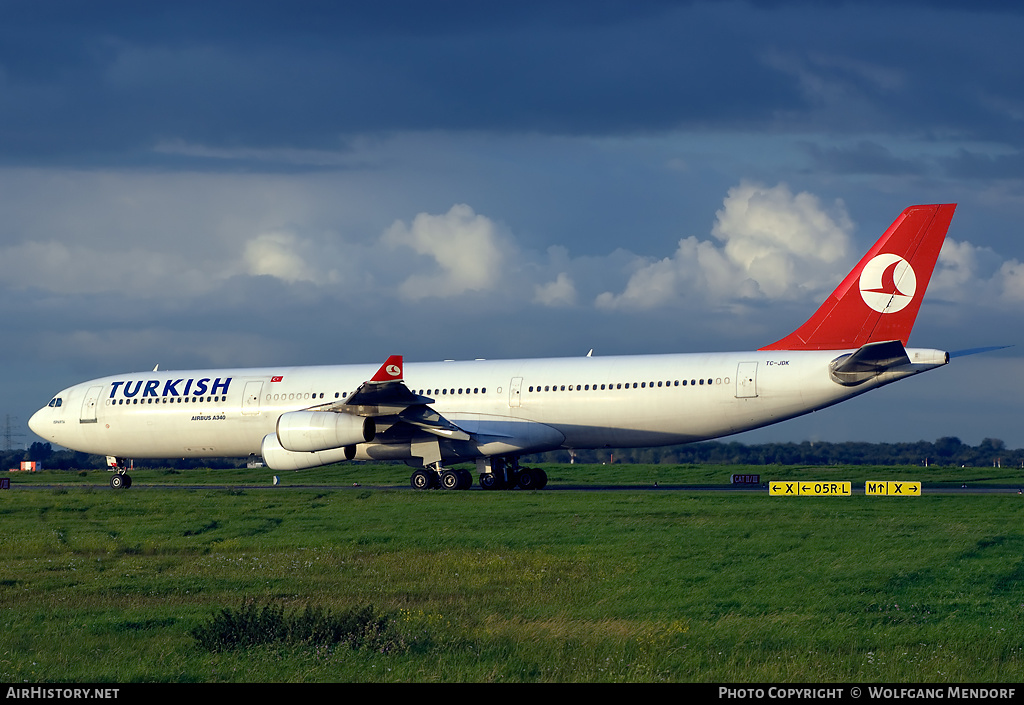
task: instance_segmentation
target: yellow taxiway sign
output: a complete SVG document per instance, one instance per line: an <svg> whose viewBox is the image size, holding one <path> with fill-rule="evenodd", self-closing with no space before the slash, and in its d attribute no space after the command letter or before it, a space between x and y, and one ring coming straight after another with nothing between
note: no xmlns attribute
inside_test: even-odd
<svg viewBox="0 0 1024 705"><path fill-rule="evenodd" d="M896 496L920 496L922 487L920 482L912 481L867 481L865 484L865 495Z"/></svg>
<svg viewBox="0 0 1024 705"><path fill-rule="evenodd" d="M769 485L769 494L776 496L851 496L851 482L845 481L772 481Z"/></svg>

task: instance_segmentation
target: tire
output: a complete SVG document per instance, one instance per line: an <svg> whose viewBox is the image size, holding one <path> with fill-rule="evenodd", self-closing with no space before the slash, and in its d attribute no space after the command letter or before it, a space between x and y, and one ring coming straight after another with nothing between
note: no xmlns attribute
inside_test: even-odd
<svg viewBox="0 0 1024 705"><path fill-rule="evenodd" d="M496 490L503 489L503 484L499 478L493 473L481 473L479 477L479 484L482 489L487 490Z"/></svg>
<svg viewBox="0 0 1024 705"><path fill-rule="evenodd" d="M112 489L118 490L125 489L127 486L124 479L126 477L116 472L110 479L110 485Z"/></svg>
<svg viewBox="0 0 1024 705"><path fill-rule="evenodd" d="M538 489L539 479L535 473L535 471L529 468L521 470L517 475L516 480L518 487L524 490L534 490Z"/></svg>
<svg viewBox="0 0 1024 705"><path fill-rule="evenodd" d="M424 469L418 469L412 475L410 481L412 488L416 490L424 490L431 489L434 485L432 473Z"/></svg>
<svg viewBox="0 0 1024 705"><path fill-rule="evenodd" d="M458 471L454 470L445 470L441 475L440 481L442 489L449 490L455 490L462 489L463 480Z"/></svg>
<svg viewBox="0 0 1024 705"><path fill-rule="evenodd" d="M547 475L545 471L539 468L536 468L532 470L536 475L538 480L537 485L537 489L543 489L547 486L548 479Z"/></svg>

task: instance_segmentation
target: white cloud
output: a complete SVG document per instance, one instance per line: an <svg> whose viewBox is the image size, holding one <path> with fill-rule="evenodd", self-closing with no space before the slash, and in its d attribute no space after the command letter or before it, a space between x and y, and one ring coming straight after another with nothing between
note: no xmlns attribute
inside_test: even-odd
<svg viewBox="0 0 1024 705"><path fill-rule="evenodd" d="M792 194L785 184L769 188L753 183L745 182L730 190L711 233L722 245L692 237L681 240L673 256L656 261L640 261L622 294L606 292L597 297L596 306L608 309L644 309L676 304L685 299L697 298L712 303L726 303L752 299L795 299L834 284L841 275L849 249L852 224L841 202L836 203L832 213L827 212L816 197L807 193Z"/></svg>
<svg viewBox="0 0 1024 705"><path fill-rule="evenodd" d="M1018 303L1024 301L1024 264L1015 259L1002 263L997 275L998 287L1002 298L1008 302Z"/></svg>
<svg viewBox="0 0 1024 705"><path fill-rule="evenodd" d="M976 246L969 242L947 238L943 245L929 288L929 294L953 302L999 308L1015 306L1024 300L1024 265L1015 259L1005 260L990 248Z"/></svg>
<svg viewBox="0 0 1024 705"><path fill-rule="evenodd" d="M506 254L512 245L500 235L494 223L485 216L477 215L467 204L454 205L444 216L421 213L414 218L410 226L398 220L382 234L381 242L394 250L407 248L434 261L429 272L411 274L398 288L404 298L415 300L433 297L451 297L470 291L490 291L502 285Z"/></svg>
<svg viewBox="0 0 1024 705"><path fill-rule="evenodd" d="M561 272L554 281L544 284L539 284L535 286L534 302L547 306L570 306L576 304L577 294L573 281L565 272Z"/></svg>
<svg viewBox="0 0 1024 705"><path fill-rule="evenodd" d="M260 235L246 244L243 255L243 259L246 273L254 276L269 275L290 283L301 281L317 282L318 278L310 264L299 253L299 249L305 249L305 244L300 242L293 233L275 232Z"/></svg>

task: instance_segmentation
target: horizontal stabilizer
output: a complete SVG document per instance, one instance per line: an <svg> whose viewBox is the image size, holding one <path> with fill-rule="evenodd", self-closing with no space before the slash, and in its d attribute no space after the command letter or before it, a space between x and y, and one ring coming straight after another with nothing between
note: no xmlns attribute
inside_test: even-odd
<svg viewBox="0 0 1024 705"><path fill-rule="evenodd" d="M1007 348L1013 346L1007 345L1000 346L992 346L961 350L959 351L950 352L950 358L962 357L977 354L984 353Z"/></svg>
<svg viewBox="0 0 1024 705"><path fill-rule="evenodd" d="M897 340L866 344L850 355L841 356L831 363L831 376L837 382L845 386L853 386L873 378L891 368L910 364L910 360L902 343Z"/></svg>

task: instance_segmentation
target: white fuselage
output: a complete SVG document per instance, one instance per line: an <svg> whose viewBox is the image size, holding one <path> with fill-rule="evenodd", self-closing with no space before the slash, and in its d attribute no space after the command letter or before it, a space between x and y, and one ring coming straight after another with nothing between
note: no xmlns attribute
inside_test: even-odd
<svg viewBox="0 0 1024 705"><path fill-rule="evenodd" d="M824 408L882 385L945 364L946 354L939 350L908 349L909 363L855 386L842 386L830 376L829 363L852 350L786 351L407 363L404 382L414 393L434 399L430 407L471 434L530 435L530 442L478 444L455 455L467 458L519 450L533 452L563 448L637 447L687 443L749 430ZM45 440L82 452L121 457L241 457L259 454L264 437L273 432L282 413L341 402L376 371L374 364L132 373L98 379L65 389L31 418L30 427ZM386 429L374 443L359 446L357 458L392 457L380 451L388 441Z"/></svg>

